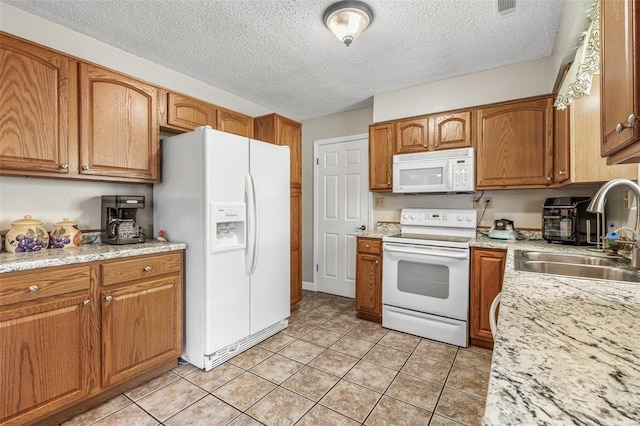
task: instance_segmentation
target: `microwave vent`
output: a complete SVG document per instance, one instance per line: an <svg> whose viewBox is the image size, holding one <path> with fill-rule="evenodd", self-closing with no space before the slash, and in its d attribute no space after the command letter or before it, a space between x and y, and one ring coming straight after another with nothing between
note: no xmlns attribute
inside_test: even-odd
<svg viewBox="0 0 640 426"><path fill-rule="evenodd" d="M495 0L495 10L497 16L510 16L516 14L518 10L516 0Z"/></svg>

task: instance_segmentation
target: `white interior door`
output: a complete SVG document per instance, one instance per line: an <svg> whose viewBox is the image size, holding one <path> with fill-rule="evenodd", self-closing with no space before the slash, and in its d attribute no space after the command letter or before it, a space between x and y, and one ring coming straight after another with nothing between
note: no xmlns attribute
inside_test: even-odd
<svg viewBox="0 0 640 426"><path fill-rule="evenodd" d="M356 243L354 231L362 226L369 227L370 197L368 187L368 137L366 134L348 137L315 142L316 171L315 176L315 256L316 262L315 281L318 291L349 297L355 297Z"/></svg>

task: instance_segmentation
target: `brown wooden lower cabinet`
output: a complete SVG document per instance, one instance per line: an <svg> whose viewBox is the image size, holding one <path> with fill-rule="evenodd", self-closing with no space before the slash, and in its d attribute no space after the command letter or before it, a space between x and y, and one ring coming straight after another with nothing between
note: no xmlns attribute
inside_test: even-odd
<svg viewBox="0 0 640 426"><path fill-rule="evenodd" d="M355 304L358 317L364 319L381 323L382 319L382 239L362 238L357 238L357 245L356 274Z"/></svg>
<svg viewBox="0 0 640 426"><path fill-rule="evenodd" d="M471 323L471 327L470 336L472 345L488 348L493 348L493 337L491 333L489 322L489 316L491 303L502 288L506 259L506 250L492 249L472 248L471 255L471 299L470 303Z"/></svg>
<svg viewBox="0 0 640 426"><path fill-rule="evenodd" d="M5 425L55 424L111 397L176 366L182 350L182 300L183 252L178 251L108 261L0 274L0 424ZM107 286L102 283L102 275L118 268L119 263L135 267L128 276L121 274L121 281ZM153 271L158 257L162 259L163 271Z"/></svg>
<svg viewBox="0 0 640 426"><path fill-rule="evenodd" d="M301 188L295 187L290 187L290 244L291 248L290 255L290 300L291 308L294 309L297 303L301 301L303 296L302 291L302 263L301 240L301 232L302 224L301 220L302 208Z"/></svg>

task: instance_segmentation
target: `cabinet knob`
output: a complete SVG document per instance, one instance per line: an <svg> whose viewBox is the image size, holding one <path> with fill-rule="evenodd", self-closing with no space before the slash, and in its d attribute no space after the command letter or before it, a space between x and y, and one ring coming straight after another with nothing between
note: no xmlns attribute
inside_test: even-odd
<svg viewBox="0 0 640 426"><path fill-rule="evenodd" d="M423 144L422 146L426 149L428 148L428 145Z"/></svg>
<svg viewBox="0 0 640 426"><path fill-rule="evenodd" d="M34 292L38 290L38 286L34 285L33 285L29 287L29 291L32 292Z"/></svg>
<svg viewBox="0 0 640 426"><path fill-rule="evenodd" d="M107 301L111 301L113 299L112 296L108 295L110 296L106 296L105 299Z"/></svg>
<svg viewBox="0 0 640 426"><path fill-rule="evenodd" d="M551 183L553 179L552 178L551 176L547 176L546 178L547 182Z"/></svg>
<svg viewBox="0 0 640 426"><path fill-rule="evenodd" d="M365 245L366 248L370 248L370 245Z"/></svg>
<svg viewBox="0 0 640 426"><path fill-rule="evenodd" d="M146 266L142 269L146 272L149 272L153 269L149 266Z"/></svg>
<svg viewBox="0 0 640 426"><path fill-rule="evenodd" d="M379 264L379 260L376 260L375 263L377 266Z"/></svg>
<svg viewBox="0 0 640 426"><path fill-rule="evenodd" d="M559 172L558 170L558 175L561 176L562 176L566 175L566 171L564 170L560 170Z"/></svg>
<svg viewBox="0 0 640 426"><path fill-rule="evenodd" d="M637 121L640 119L640 117L632 113L629 117L628 119L628 123L629 124L625 125L622 123L618 123L616 126L616 132L619 133L623 132L626 129L632 129Z"/></svg>
<svg viewBox="0 0 640 426"><path fill-rule="evenodd" d="M60 168L58 169L65 170L69 168L69 165L66 163L62 164L58 167Z"/></svg>
<svg viewBox="0 0 640 426"><path fill-rule="evenodd" d="M391 182L387 182L387 186L391 186Z"/></svg>
<svg viewBox="0 0 640 426"><path fill-rule="evenodd" d="M82 167L83 171L84 169L85 171L90 169L91 168L87 165L83 165Z"/></svg>
<svg viewBox="0 0 640 426"><path fill-rule="evenodd" d="M86 306L90 304L90 300L86 300L82 303Z"/></svg>

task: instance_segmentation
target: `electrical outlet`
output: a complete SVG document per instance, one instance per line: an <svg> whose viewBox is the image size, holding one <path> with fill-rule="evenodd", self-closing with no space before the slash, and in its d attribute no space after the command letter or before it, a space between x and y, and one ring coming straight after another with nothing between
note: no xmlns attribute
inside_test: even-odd
<svg viewBox="0 0 640 426"><path fill-rule="evenodd" d="M483 207L482 197L478 198L474 197L472 199L474 209L482 209Z"/></svg>
<svg viewBox="0 0 640 426"><path fill-rule="evenodd" d="M375 200L375 206L378 207L384 207L384 198L382 197L376 197Z"/></svg>
<svg viewBox="0 0 640 426"><path fill-rule="evenodd" d="M484 197L484 204L488 210L493 208L493 202L492 197Z"/></svg>

